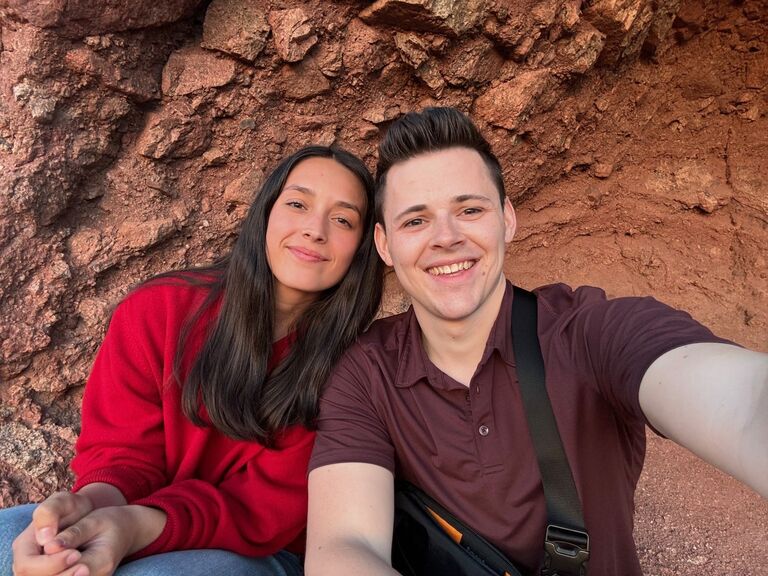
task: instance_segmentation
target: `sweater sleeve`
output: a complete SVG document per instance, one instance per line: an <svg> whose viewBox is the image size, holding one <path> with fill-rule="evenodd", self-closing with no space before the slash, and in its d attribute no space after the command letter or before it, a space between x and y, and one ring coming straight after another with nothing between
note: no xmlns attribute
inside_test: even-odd
<svg viewBox="0 0 768 576"><path fill-rule="evenodd" d="M135 328L130 297L116 308L86 385L82 408L82 430L76 445L76 455L71 464L77 478L73 491L78 490L89 483L105 482L118 488L129 502L150 494L167 483L164 450L163 417L161 394L162 359L152 360L152 355L160 355L150 344L151 335Z"/></svg>
<svg viewBox="0 0 768 576"><path fill-rule="evenodd" d="M167 520L162 534L133 558L175 550L219 548L250 556L266 556L286 547L300 551L307 511L306 472L315 434L298 425L285 430L277 440L276 449L268 449L255 442L232 441L211 428L194 428L181 413L178 386L170 376L180 328L191 310L202 300L200 293L173 286L139 288L116 308L87 384L82 407L82 430L72 465L77 477L74 491L94 482L106 482L118 488L129 503L157 508L166 512ZM205 331L194 329L188 347L190 360L199 348ZM285 354L292 340L292 335L274 344L272 363ZM169 462L179 450L192 456L183 459L183 467Z"/></svg>
<svg viewBox="0 0 768 576"><path fill-rule="evenodd" d="M230 475L218 485L195 479L176 482L132 503L162 509L167 515L166 526L158 539L132 557L134 558L181 549L219 548L250 556L268 556L288 546L303 534L306 523L307 506L306 471L314 440L314 434L301 427L294 427L286 432L277 450L264 449L238 472Z"/></svg>

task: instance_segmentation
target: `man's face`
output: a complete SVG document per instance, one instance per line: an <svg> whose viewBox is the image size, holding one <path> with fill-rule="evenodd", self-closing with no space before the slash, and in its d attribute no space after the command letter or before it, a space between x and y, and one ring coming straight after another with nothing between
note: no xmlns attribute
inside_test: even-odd
<svg viewBox="0 0 768 576"><path fill-rule="evenodd" d="M410 296L421 324L439 320L462 321L484 313L495 318L497 310L487 302L492 295L503 296L504 286L503 264L506 244L513 239L516 225L514 210L507 199L503 208L488 169L478 152L466 148L451 149L423 154L392 167L387 174L383 215L386 228L377 223L375 234L376 246L383 260L394 268L401 285Z"/></svg>

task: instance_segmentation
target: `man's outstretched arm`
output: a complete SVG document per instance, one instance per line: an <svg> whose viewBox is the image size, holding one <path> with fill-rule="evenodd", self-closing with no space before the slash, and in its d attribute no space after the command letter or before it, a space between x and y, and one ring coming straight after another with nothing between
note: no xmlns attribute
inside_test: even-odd
<svg viewBox="0 0 768 576"><path fill-rule="evenodd" d="M305 569L307 576L336 576L353 575L388 576L397 574L390 565L394 508L394 486L392 473L377 465L362 463L341 463L324 466L313 470L309 476L309 506L307 551Z"/></svg>
<svg viewBox="0 0 768 576"><path fill-rule="evenodd" d="M640 405L648 421L660 432L715 466L747 484L768 499L768 355L721 343L700 343L679 347L664 354L651 365L642 379L639 392Z"/></svg>

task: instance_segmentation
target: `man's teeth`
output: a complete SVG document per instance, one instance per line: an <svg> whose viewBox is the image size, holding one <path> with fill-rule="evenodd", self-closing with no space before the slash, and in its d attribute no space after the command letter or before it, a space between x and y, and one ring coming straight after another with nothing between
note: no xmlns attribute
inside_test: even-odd
<svg viewBox="0 0 768 576"><path fill-rule="evenodd" d="M465 262L456 263L450 264L452 265L439 266L428 269L428 273L432 275L436 276L454 273L471 268L475 263L472 261L463 261Z"/></svg>

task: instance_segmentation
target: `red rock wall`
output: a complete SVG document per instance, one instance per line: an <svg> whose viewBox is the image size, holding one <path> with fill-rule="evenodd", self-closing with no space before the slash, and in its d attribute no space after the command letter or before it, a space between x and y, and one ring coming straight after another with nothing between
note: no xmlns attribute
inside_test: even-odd
<svg viewBox="0 0 768 576"><path fill-rule="evenodd" d="M525 287L556 281L602 285L611 295L650 294L688 311L722 335L759 350L768 350L768 183L768 3L764 0L653 0L380 0L373 2L190 0L86 3L0 0L0 401L0 507L40 497L72 481L66 468L79 425L78 408L84 383L112 307L134 283L160 271L207 262L227 249L262 175L284 155L306 143L338 143L363 156L372 168L381 131L402 113L429 105L454 105L472 114L491 140L503 164L509 193L518 210L519 233L509 252L508 275ZM405 300L391 277L383 313L401 311Z"/></svg>

